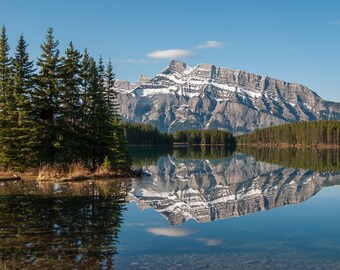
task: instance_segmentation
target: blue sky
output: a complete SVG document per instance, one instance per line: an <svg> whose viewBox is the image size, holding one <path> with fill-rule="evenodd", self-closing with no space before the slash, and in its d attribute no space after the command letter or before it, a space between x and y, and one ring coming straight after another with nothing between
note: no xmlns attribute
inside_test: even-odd
<svg viewBox="0 0 340 270"><path fill-rule="evenodd" d="M43 41L48 27L52 26L55 31L55 36L60 42L60 50L64 51L71 39L80 51L86 48L96 58L102 55L105 60L112 58L117 79L136 81L141 74L152 76L160 72L172 58L180 59L192 67L202 62L274 77L282 80L304 84L327 100L340 101L340 1L334 0L293 0L280 1L268 0L219 1L151 0L128 0L120 1L98 0L94 1L80 0L56 1L36 0L32 1L22 0L0 0L0 23L5 24L11 48L15 48L19 36L22 32L29 44L30 55L34 58L40 55L40 45Z"/></svg>

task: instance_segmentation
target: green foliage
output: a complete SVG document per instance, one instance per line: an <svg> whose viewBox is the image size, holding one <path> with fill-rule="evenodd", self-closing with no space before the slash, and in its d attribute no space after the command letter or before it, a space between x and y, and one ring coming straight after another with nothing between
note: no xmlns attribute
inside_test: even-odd
<svg viewBox="0 0 340 270"><path fill-rule="evenodd" d="M308 169L318 171L340 171L340 148L332 149L301 148L291 148L255 147L250 147L241 145L237 147L237 151L253 156L257 160L281 165L287 167Z"/></svg>
<svg viewBox="0 0 340 270"><path fill-rule="evenodd" d="M340 145L340 121L315 121L313 122L300 122L291 124L287 124L274 127L255 130L253 133L249 134L242 135L237 137L237 142L240 144L279 144L298 145L300 144L309 146L313 146L321 144L328 145Z"/></svg>
<svg viewBox="0 0 340 270"><path fill-rule="evenodd" d="M9 56L9 49L5 28L3 25L0 40L0 169L22 169L46 164L67 166L72 163L81 162L91 169L95 169L102 164L110 164L110 168L116 170L127 170L131 163L127 150L125 134L118 113L118 107L117 96L114 90L114 75L112 65L109 61L106 71L101 57L98 65L85 49L83 57L71 41L63 57L59 56L58 44L53 35L53 28L48 29L45 42L41 45L42 53L36 63L38 69L37 74L33 68L34 64L26 51L27 45L23 37L20 37L13 60Z"/></svg>
<svg viewBox="0 0 340 270"><path fill-rule="evenodd" d="M13 91L15 103L15 123L13 122L11 129L15 138L15 144L12 148L15 152L14 164L11 165L18 168L24 168L25 166L36 162L32 148L35 144L35 135L37 127L35 123L32 119L32 105L30 99L30 97L35 87L35 77L33 63L34 62L29 60L29 55L27 52L27 44L22 34L18 42L15 55L12 61L13 71Z"/></svg>
<svg viewBox="0 0 340 270"><path fill-rule="evenodd" d="M109 156L105 156L104 160L101 166L101 169L109 171L110 169L111 171L111 163L109 158L107 157Z"/></svg>
<svg viewBox="0 0 340 270"><path fill-rule="evenodd" d="M37 64L39 71L37 77L37 87L32 94L32 99L34 110L34 119L38 125L36 152L38 153L38 159L43 160L50 164L57 162L57 153L60 148L62 137L59 126L60 110L60 60L58 46L59 42L54 40L53 32L53 28L49 27L45 41L41 46L42 53L39 59L38 57Z"/></svg>
<svg viewBox="0 0 340 270"><path fill-rule="evenodd" d="M203 145L222 145L232 147L234 147L236 143L235 137L229 132L220 130L181 130L175 132L174 137L175 142L186 143L198 145L200 144Z"/></svg>
<svg viewBox="0 0 340 270"><path fill-rule="evenodd" d="M123 128L126 135L128 144L131 145L172 145L174 139L172 135L167 133L161 132L158 130L157 126L155 127L149 124L135 123L127 122L123 124Z"/></svg>
<svg viewBox="0 0 340 270"><path fill-rule="evenodd" d="M74 48L71 41L65 53L65 57L61 57L60 76L60 105L62 108L61 114L58 125L62 135L61 148L62 146L61 156L57 156L57 160L61 160L66 163L69 163L75 161L81 157L81 150L84 145L83 141L81 139L81 135L84 131L81 125L82 114L81 99L81 79L80 75L81 69L81 63L80 65L81 56L80 52Z"/></svg>
<svg viewBox="0 0 340 270"><path fill-rule="evenodd" d="M133 123L128 122L123 124L124 130L126 134L127 140L129 145L171 145L174 143L184 143L196 145L221 145L229 147L234 147L236 143L235 138L230 132L223 131L219 130L184 130L178 131L174 134L170 134L165 132L160 132L157 127L158 126L154 127L149 124Z"/></svg>

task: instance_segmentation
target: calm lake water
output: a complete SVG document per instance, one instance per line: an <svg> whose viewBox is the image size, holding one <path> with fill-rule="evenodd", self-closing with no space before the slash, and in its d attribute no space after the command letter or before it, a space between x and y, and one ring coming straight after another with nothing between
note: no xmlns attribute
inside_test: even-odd
<svg viewBox="0 0 340 270"><path fill-rule="evenodd" d="M339 151L238 149L234 154L222 148L144 148L131 149L135 166L144 168L147 173L140 179L124 179L72 182L59 184L48 182L0 182L0 269L340 269L340 172Z"/></svg>

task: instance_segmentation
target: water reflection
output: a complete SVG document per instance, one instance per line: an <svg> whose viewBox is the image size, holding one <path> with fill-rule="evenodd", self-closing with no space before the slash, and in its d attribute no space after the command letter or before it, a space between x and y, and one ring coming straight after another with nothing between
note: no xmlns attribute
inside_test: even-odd
<svg viewBox="0 0 340 270"><path fill-rule="evenodd" d="M129 196L129 201L135 201L141 209L153 208L168 220L171 225L179 225L191 219L201 222L210 222L216 220L245 215L259 211L263 211L288 204L299 203L314 195L325 186L336 185L340 184L340 172L320 172L304 169L289 168L256 160L252 157L241 153L235 153L230 157L214 159L194 158L188 159L186 154L182 155L174 152L172 156L163 156L158 159L158 164L144 166L149 171L150 176L138 181L134 181ZM190 154L196 158L197 154ZM288 154L285 159L290 159Z"/></svg>
<svg viewBox="0 0 340 270"><path fill-rule="evenodd" d="M340 171L340 148L330 149L301 148L268 148L270 147L264 148L240 146L237 149L241 152L253 156L256 160L270 163L279 164L283 166L297 168L301 168L318 171Z"/></svg>
<svg viewBox="0 0 340 270"><path fill-rule="evenodd" d="M118 236L122 222L122 214L125 209L125 197L130 187L128 181L99 181L93 185L89 181L81 183L72 183L59 186L53 183L46 183L42 185L35 183L1 183L2 196L0 196L0 269L112 269L114 262L113 256L117 253L116 245L118 241ZM31 195L22 195L25 190ZM10 191L17 195L10 195Z"/></svg>
<svg viewBox="0 0 340 270"><path fill-rule="evenodd" d="M267 222L272 222L272 234L268 236L268 228L261 230L262 226L259 222L256 232L248 231L250 217L235 224L235 219L222 223L212 221L245 215L307 200L324 187L340 184L340 172L337 168L336 153L322 154L321 157L330 157L327 166L333 166L331 171L318 172L310 169L311 165L317 165L317 161L304 162L302 157L312 157L314 152L296 152L294 157L290 152L275 153L265 150L259 150L248 155L239 152L233 153L223 148L178 148L174 149L150 148L134 148L133 157L135 166L143 166L150 174L137 179L123 179L58 183L29 181L0 182L0 269L112 269L120 261L121 270L131 267L131 257L127 256L131 249L131 256L141 256L151 269L159 267L166 257L170 263L175 262L169 254L175 251L186 257L180 262L183 267L190 262L182 251L189 253L194 249L197 254L192 254L192 266L199 267L198 261L206 265L208 255L216 263L213 268L230 265L230 260L220 255L225 254L233 248L238 249L233 258L243 266L243 262L249 249L249 241L254 240L254 261L261 255L257 250L266 248L268 258L272 258L272 249L275 236L287 229L267 217ZM126 202L135 202L140 209L151 208L157 210L142 213L132 204L136 211L127 211ZM298 168L283 166L288 162L299 159L305 165ZM223 235L225 226L237 232ZM166 218L171 225L184 225L180 226L169 226L165 220L159 221L159 214ZM207 224L186 223L190 218ZM118 244L119 235L125 239L124 243ZM134 220L132 215L142 214L140 219ZM307 221L301 228L312 227ZM264 162L275 158L276 164ZM129 217L124 225L123 215ZM240 231L235 230L241 226L245 227ZM267 256L261 265L266 265ZM278 248L278 254L282 254L282 249ZM259 238L264 244L258 245ZM295 243L287 246L295 248ZM288 224L294 227L295 221ZM175 263L174 267L182 268Z"/></svg>

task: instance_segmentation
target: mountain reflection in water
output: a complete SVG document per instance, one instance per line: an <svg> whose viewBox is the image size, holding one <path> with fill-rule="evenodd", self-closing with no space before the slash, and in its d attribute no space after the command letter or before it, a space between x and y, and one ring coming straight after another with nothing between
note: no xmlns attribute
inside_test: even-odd
<svg viewBox="0 0 340 270"><path fill-rule="evenodd" d="M170 225L179 225L191 219L201 222L210 222L216 220L245 215L307 200L324 187L340 184L340 173L338 169L338 159L332 158L338 154L328 154L330 162L325 165L336 170L328 172L318 172L304 168L291 168L266 162L266 152L261 151L261 162L249 155L237 152L232 154L227 150L219 148L206 148L202 151L197 149L193 150L188 148L155 151L151 148L136 148L135 163L150 173L141 178L100 180L58 183L30 181L0 181L0 269L113 269L117 257L126 259L127 264L130 260L122 255L117 255L117 250L119 235L122 228L129 231L129 219L125 225L122 216L126 216L127 202L135 202L140 209L153 208L169 221ZM188 237L196 233L194 229L184 227L189 223L179 227L148 227L143 235L133 235L148 240L149 235L172 238ZM223 241L218 237L210 238L204 235L195 239L200 243L210 247L222 246ZM143 255L143 247L138 246L140 251ZM277 157L276 164L281 164ZM286 156L287 159L296 157ZM278 157L285 157L279 153Z"/></svg>
<svg viewBox="0 0 340 270"><path fill-rule="evenodd" d="M183 154L175 154L160 157L157 164L148 165L144 167L150 174L150 176L132 183L132 188L128 200L136 202L141 209L154 208L173 225L181 224L190 219L200 222L208 222L216 220L245 215L259 211L263 211L288 204L298 203L306 200L314 195L324 187L340 184L340 172L320 172L304 169L288 168L281 166L258 161L252 157L241 153L234 153L231 157L214 159L188 159L180 158ZM286 155L287 159L292 158Z"/></svg>

